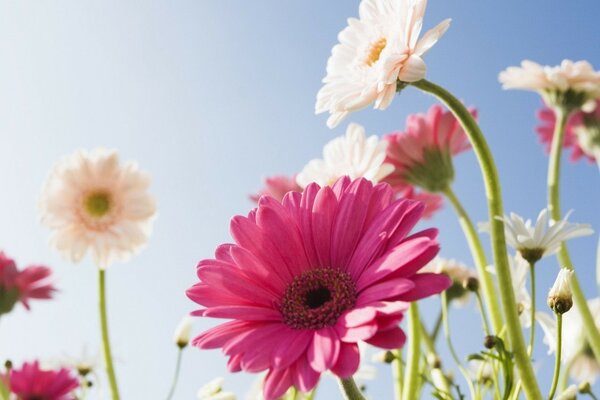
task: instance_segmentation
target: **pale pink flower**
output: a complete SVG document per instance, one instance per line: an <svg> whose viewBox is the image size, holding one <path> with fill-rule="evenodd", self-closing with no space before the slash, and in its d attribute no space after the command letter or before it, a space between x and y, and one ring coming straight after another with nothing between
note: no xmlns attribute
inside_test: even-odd
<svg viewBox="0 0 600 400"><path fill-rule="evenodd" d="M20 301L26 309L30 309L29 301L33 299L50 299L56 290L49 280L52 271L47 267L38 265L29 266L22 270L18 270L14 261L6 256L5 253L0 251L0 314L6 313L12 310L16 302Z"/></svg>
<svg viewBox="0 0 600 400"><path fill-rule="evenodd" d="M20 369L12 369L10 373L10 391L17 396L17 399L28 400L32 399L39 400L75 400L76 398L73 391L80 386L78 380L68 369L50 370L44 370L39 367L38 360L31 363L24 363Z"/></svg>
<svg viewBox="0 0 600 400"><path fill-rule="evenodd" d="M193 340L194 345L204 349L221 348L229 358L229 371L267 372L263 392L267 400L280 398L292 384L301 391L310 391L316 384L321 374L328 370L342 378L350 377L358 370L360 362L358 342L363 341L383 349L397 349L404 344L406 337L399 325L410 302L438 293L450 286L447 275L417 272L438 253L437 229L430 229L408 235L422 215L423 204L406 200L393 200L393 190L386 184L375 185L363 178L352 181L344 176L332 186L309 185L303 193L293 192L286 195L281 203L267 196L261 198L257 208L246 217L237 216L232 219L231 232L235 243L218 246L214 259L201 260L196 271L200 281L187 291L188 297L205 308L195 311L194 315L232 320L207 331Z"/></svg>
<svg viewBox="0 0 600 400"><path fill-rule="evenodd" d="M583 108L590 112L596 98L600 98L600 72L594 70L591 64L586 61L574 61L564 59L559 66L543 66L532 61L523 60L520 67L509 67L499 74L499 80L503 85L503 89L518 89L535 91L541 94L545 101L551 105L566 105L572 108Z"/></svg>
<svg viewBox="0 0 600 400"><path fill-rule="evenodd" d="M115 259L124 260L137 251L147 243L156 211L155 199L148 194L150 179L148 174L140 171L135 163L129 162L121 167L117 152L97 149L90 152L79 151L64 159L55 166L44 188L40 203L42 222L54 231L51 243L68 259L77 263L90 249L97 265L104 269Z"/></svg>
<svg viewBox="0 0 600 400"><path fill-rule="evenodd" d="M302 187L299 186L296 181L296 175L291 176L277 175L264 178L264 187L256 194L250 196L250 199L254 202L258 202L261 196L268 195L279 201L281 201L286 193L292 191L302 191Z"/></svg>
<svg viewBox="0 0 600 400"><path fill-rule="evenodd" d="M388 141L386 162L394 165L394 171L383 180L396 188L411 185L420 187L430 192L442 191L454 179L454 169L451 157L470 148L470 143L459 123L451 112L444 110L440 105L433 105L426 114L416 114L407 116L406 132L388 134L383 138ZM473 115L477 115L473 109Z"/></svg>
<svg viewBox="0 0 600 400"><path fill-rule="evenodd" d="M328 112L331 114L327 122L328 127L335 127L351 112L364 108L373 102L376 109L385 109L391 102L396 92L398 82L413 82L423 79L426 74L426 66L422 57L439 39L449 27L450 19L445 20L429 31L419 41L419 36L422 29L427 0L363 0L359 7L359 19L352 18L348 19L348 26L338 34L339 44L335 45L327 64L327 74L323 81L324 85L317 94L316 113Z"/></svg>
<svg viewBox="0 0 600 400"><path fill-rule="evenodd" d="M571 114L567 122L565 129L565 138L562 147L571 149L570 161L576 161L584 157L593 162L600 149L600 100L596 100L595 110L591 112L577 111ZM535 128L540 140L545 146L546 153L550 152L556 121L555 113L549 107L545 106L537 112L540 124Z"/></svg>

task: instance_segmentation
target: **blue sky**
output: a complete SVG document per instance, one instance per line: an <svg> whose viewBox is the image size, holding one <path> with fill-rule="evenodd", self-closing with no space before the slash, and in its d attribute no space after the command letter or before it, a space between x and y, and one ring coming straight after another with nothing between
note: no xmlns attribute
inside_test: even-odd
<svg viewBox="0 0 600 400"><path fill-rule="evenodd" d="M123 398L160 398L166 395L176 354L170 337L181 316L194 308L183 292L195 282L195 263L211 255L216 245L229 240L228 221L232 215L246 213L251 206L246 196L260 187L261 176L298 171L309 159L319 156L324 142L345 132L345 123L332 131L325 126L326 115L314 116L314 103L329 53L348 17L357 15L358 2L192 1L61 1L49 2L0 1L0 179L3 189L0 211L0 247L22 264L43 262L53 267L60 292L54 302L35 303L30 313L20 309L0 321L0 356L19 361L36 357L51 359L67 354L77 355L85 345L94 352L99 347L95 268L88 258L80 265L71 265L46 245L50 233L39 225L36 206L41 186L55 160L80 148L108 147L118 149L124 159L134 159L153 176L152 193L158 198L160 211L148 248L126 265L116 264L108 272L110 322ZM586 59L600 69L598 0L564 2L543 0L491 2L456 0L430 3L425 22L426 30L449 16L453 20L451 28L426 57L429 79L450 89L467 104L478 107L481 125L496 158L503 186L506 209L534 218L545 203L546 158L533 132L539 100L533 93L501 91L497 72L526 58L557 65L563 58ZM600 177L595 165L564 163L562 191L564 209L575 209L572 219L600 228ZM197 388L215 376L225 375L227 387L242 395L254 377L246 374L226 375L225 360L218 351L187 350L177 399L192 399ZM402 128L407 114L426 110L434 99L409 88L384 112L364 109L347 120L363 124L370 134L382 134ZM458 156L455 188L475 221L486 218L485 195L473 153ZM443 255L470 262L471 258L454 215L448 207L433 220L422 225L440 227ZM572 241L572 256L588 297L598 296L594 275L596 236ZM455 343L462 354L478 351L481 338L474 307L453 312L452 323L460 332ZM539 264L538 303L544 307L544 299L558 269L554 258ZM548 387L552 365L540 338L535 356L544 389ZM380 368L381 382L369 386L374 398L388 398L390 391L388 370ZM435 318L437 304L432 300L423 307L426 318ZM197 320L195 333L214 325L215 321ZM325 381L324 395L336 390L330 379Z"/></svg>

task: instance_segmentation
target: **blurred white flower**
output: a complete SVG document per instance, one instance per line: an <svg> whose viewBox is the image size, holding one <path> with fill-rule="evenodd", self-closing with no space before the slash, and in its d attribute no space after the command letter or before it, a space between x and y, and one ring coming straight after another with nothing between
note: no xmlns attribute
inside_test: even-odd
<svg viewBox="0 0 600 400"><path fill-rule="evenodd" d="M567 213L564 219L557 222L549 220L548 209L544 209L540 212L534 227L529 219L525 221L522 217L512 212L510 216L496 217L504 222L506 239L507 243L514 248L528 261L534 263L543 257L556 253L559 250L561 242L577 237L591 235L593 232L589 224L581 224L569 223L567 220L571 213ZM489 223L479 223L479 230L483 232L489 232Z"/></svg>
<svg viewBox="0 0 600 400"><path fill-rule="evenodd" d="M197 394L198 400L236 400L236 396L230 392L223 392L222 388L224 381L223 377L219 377L214 379L200 388Z"/></svg>
<svg viewBox="0 0 600 400"><path fill-rule="evenodd" d="M451 300L452 304L459 306L465 305L469 301L471 292L463 287L464 282L468 279L477 277L476 272L465 265L453 259L446 259L441 257L437 257L420 270L421 273L429 272L434 273L443 273L447 275L452 279L453 285L446 290L449 300Z"/></svg>
<svg viewBox="0 0 600 400"><path fill-rule="evenodd" d="M327 64L327 74L323 81L324 85L317 94L316 113L329 112L330 116L326 124L331 128L337 126L349 113L364 108L373 102L376 109L385 109L391 102L397 90L397 82L413 82L423 79L426 74L426 66L422 57L438 40L449 27L450 19L445 20L429 31L419 41L419 36L422 29L427 0L363 0L359 7L359 19L348 18L348 26L338 34L339 44L334 46Z"/></svg>
<svg viewBox="0 0 600 400"><path fill-rule="evenodd" d="M178 325L175 330L173 339L175 343L179 348L183 348L187 346L190 340L192 327L193 325L193 320L190 316L186 315L182 319Z"/></svg>
<svg viewBox="0 0 600 400"><path fill-rule="evenodd" d="M79 262L90 248L96 263L100 268L105 268L115 259L125 259L145 245L151 232L152 221L156 211L155 201L147 192L150 181L149 175L140 171L135 163L130 162L120 167L117 152L98 149L89 152L79 151L63 159L55 166L46 183L40 200L41 219L44 224L53 230L52 243L66 258L74 262Z"/></svg>
<svg viewBox="0 0 600 400"><path fill-rule="evenodd" d="M529 268L529 264L518 253L513 257L509 257L509 266L511 270L511 275L513 290L515 294L515 298L519 313L520 322L523 328L529 328L531 325L531 298L527 288L527 279ZM495 269L492 267L488 267L489 271L495 274Z"/></svg>
<svg viewBox="0 0 600 400"><path fill-rule="evenodd" d="M600 72L594 70L591 64L586 61L579 61L563 60L559 66L544 66L528 60L524 60L519 67L510 67L498 75L504 89L519 89L535 91L540 93L549 105L565 105L575 108L580 108L590 112L595 106L595 99L600 97Z"/></svg>
<svg viewBox="0 0 600 400"><path fill-rule="evenodd" d="M578 391L578 387L575 385L571 385L565 389L562 393L558 395L557 400L575 400L577 397Z"/></svg>
<svg viewBox="0 0 600 400"><path fill-rule="evenodd" d="M576 304L574 304L572 309L563 315L563 330L562 351L561 360L564 365L569 365L569 373L571 377L579 383L584 382L594 383L600 374L600 365L594 356L584 334L584 327L581 315ZM557 331L555 318L551 314L540 312L536 312L536 319L544 332L544 342L549 348L549 354L556 351L556 341ZM595 321L597 327L600 328L600 298L595 298L588 301L588 305Z"/></svg>
<svg viewBox="0 0 600 400"><path fill-rule="evenodd" d="M351 123L348 127L345 135L336 138L327 143L323 149L323 159L312 159L297 176L297 183L303 188L314 181L321 186L331 185L340 177L348 175L351 179L362 177L376 183L394 170L391 164L385 163L387 142L374 135L367 138L363 127L357 124Z"/></svg>

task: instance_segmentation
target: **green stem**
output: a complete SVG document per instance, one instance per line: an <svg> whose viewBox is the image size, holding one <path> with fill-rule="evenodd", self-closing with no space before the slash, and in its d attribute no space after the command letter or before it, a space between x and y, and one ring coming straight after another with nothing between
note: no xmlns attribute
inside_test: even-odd
<svg viewBox="0 0 600 400"><path fill-rule="evenodd" d="M459 121L469 138L478 159L484 179L488 204L492 246L498 281L501 301L503 306L508 336L527 398L538 400L542 397L536 376L527 353L525 342L519 319L508 260L503 220L495 218L504 215L501 194L501 190L499 178L493 158L484 136L473 117L461 102L445 89L426 80L422 80L412 83L412 85L435 96L448 106ZM486 298L492 316L498 314L498 308L494 298ZM493 322L495 331L499 330L498 322Z"/></svg>
<svg viewBox="0 0 600 400"><path fill-rule="evenodd" d="M530 337L528 351L529 358L532 355L535 341L535 322L536 300L536 294L535 287L536 289L535 280L535 263L529 262L530 270L530 276L531 280L530 284L531 288L531 309L530 316L531 322L530 333Z"/></svg>
<svg viewBox="0 0 600 400"><path fill-rule="evenodd" d="M548 396L548 400L552 400L556 391L560 374L561 362L562 338L562 314L555 313L557 321L557 331L556 354L555 365L552 383L549 395Z"/></svg>
<svg viewBox="0 0 600 400"><path fill-rule="evenodd" d="M440 367L431 367L432 382L434 387L438 390L447 394L451 399L451 392L450 385L446 377ZM439 356L435 348L434 342L428 333L421 319L419 319L419 326L420 334L428 354L430 354L439 360Z"/></svg>
<svg viewBox="0 0 600 400"><path fill-rule="evenodd" d="M437 318L433 329L431 335L430 335L433 342L435 343L437 340L438 335L442 324L442 313L441 310Z"/></svg>
<svg viewBox="0 0 600 400"><path fill-rule="evenodd" d="M339 382L342 389L345 400L365 400L365 399L352 377L344 379L339 379Z"/></svg>
<svg viewBox="0 0 600 400"><path fill-rule="evenodd" d="M448 301L446 292L442 292L441 296L442 302L443 329L449 351L459 370L467 382L472 399L476 398L474 385L471 379L467 370L463 367L462 363L457 354L453 345L451 338L449 325L448 310Z"/></svg>
<svg viewBox="0 0 600 400"><path fill-rule="evenodd" d="M565 110L561 108L555 108L556 122L551 149L550 155L548 175L548 206L551 217L555 222L561 220L560 201L560 164L562 148L566 129L566 124L570 114L569 110ZM571 287L574 301L580 313L583 322L585 335L596 358L600 361L600 333L597 328L583 292L580 285L575 270L571 278ZM573 271L573 266L566 243L562 242L558 256L561 266Z"/></svg>
<svg viewBox="0 0 600 400"><path fill-rule="evenodd" d="M478 307L479 310L481 315L484 332L486 336L490 334L490 330L488 321L486 316L485 313L483 301L481 297L481 292L477 291L476 290L475 295Z"/></svg>
<svg viewBox="0 0 600 400"><path fill-rule="evenodd" d="M167 400L171 400L173 397L177 384L179 377L180 370L183 351L183 348L179 347L178 346L178 351L176 364L175 371L172 383L169 392L167 396Z"/></svg>
<svg viewBox="0 0 600 400"><path fill-rule="evenodd" d="M402 400L411 400L419 398L419 385L420 387L419 376L420 346L421 339L420 320L417 303L415 302L410 304L408 326L409 336L409 340L407 356L407 367L404 379Z"/></svg>
<svg viewBox="0 0 600 400"><path fill-rule="evenodd" d="M118 400L120 399L113 363L110 344L107 315L106 298L106 293L105 270L99 267L99 305L103 350L106 370L113 400Z"/></svg>
<svg viewBox="0 0 600 400"><path fill-rule="evenodd" d="M494 331L497 333L502 325L502 319L497 302L497 296L491 273L486 269L489 265L478 234L473 223L456 195L449 185L443 192L454 208L466 238L476 266L478 275L480 278L483 295L488 305L488 310L492 320Z"/></svg>
<svg viewBox="0 0 600 400"><path fill-rule="evenodd" d="M402 379L404 375L404 367L402 357L402 353L400 349L392 351L392 352L395 357L392 363L394 383L394 391L396 400L402 400Z"/></svg>

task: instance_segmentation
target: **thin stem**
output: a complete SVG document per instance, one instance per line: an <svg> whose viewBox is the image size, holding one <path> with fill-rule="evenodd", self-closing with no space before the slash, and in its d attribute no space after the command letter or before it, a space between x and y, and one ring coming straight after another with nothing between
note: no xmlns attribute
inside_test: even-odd
<svg viewBox="0 0 600 400"><path fill-rule="evenodd" d="M590 391L586 393L589 395L587 396L589 396L594 400L598 400L598 399L594 394L594 393Z"/></svg>
<svg viewBox="0 0 600 400"><path fill-rule="evenodd" d="M481 315L484 332L486 336L491 334L490 333L490 329L488 321L484 311L484 306L483 301L481 297L481 293L479 291L475 291L475 295L478 307L479 310Z"/></svg>
<svg viewBox="0 0 600 400"><path fill-rule="evenodd" d="M555 108L556 122L551 148L548 173L548 209L550 210L551 218L555 221L561 220L560 201L560 164L562 147L564 140L566 124L570 114L569 110L559 108ZM597 328L583 292L580 285L575 270L571 278L571 286L574 302L580 312L583 323L585 335L596 358L600 361L600 333ZM562 242L558 256L561 266L573 271L573 264L570 258L569 252L565 242Z"/></svg>
<svg viewBox="0 0 600 400"><path fill-rule="evenodd" d="M419 398L419 385L420 387L419 376L420 346L421 339L420 320L417 303L414 302L410 304L409 311L408 329L409 331L409 340L407 356L407 367L404 379L402 400L411 400Z"/></svg>
<svg viewBox="0 0 600 400"><path fill-rule="evenodd" d="M105 270L99 267L99 305L103 350L106 370L113 400L119 400L120 398L115 374L112 357L109 335L106 302L106 293Z"/></svg>
<svg viewBox="0 0 600 400"><path fill-rule="evenodd" d="M167 400L171 400L172 399L178 382L180 370L183 351L183 348L179 347L178 348L178 349L176 365L173 379L169 392L167 396Z"/></svg>
<svg viewBox="0 0 600 400"><path fill-rule="evenodd" d="M452 357L456 364L466 381L468 385L471 396L471 398L475 398L475 389L472 381L467 370L463 366L454 348L451 338L450 333L448 313L448 301L446 293L442 292L441 296L442 302L442 306L443 324L444 334L446 338L447 345Z"/></svg>
<svg viewBox="0 0 600 400"><path fill-rule="evenodd" d="M394 383L394 391L396 400L402 400L402 392L403 384L402 379L404 375L404 366L402 358L402 354L401 350L394 350L392 352L395 357L392 363Z"/></svg>
<svg viewBox="0 0 600 400"><path fill-rule="evenodd" d="M442 311L440 311L437 318L430 336L434 344L437 340L438 335L441 328L442 322Z"/></svg>
<svg viewBox="0 0 600 400"><path fill-rule="evenodd" d="M503 307L508 336L523 385L527 398L536 400L542 398L541 392L532 366L526 350L525 342L519 319L508 260L503 220L495 218L504 214L501 193L500 181L492 155L484 136L473 117L461 102L445 89L426 80L421 80L411 84L416 87L435 96L448 106L460 123L469 138L478 159L485 185L488 204L492 246L499 287L500 296ZM501 327L494 316L498 315L499 311L495 295L485 299L492 315L494 331L498 331Z"/></svg>
<svg viewBox="0 0 600 400"><path fill-rule="evenodd" d="M432 379L435 388L442 392L446 393L451 397L450 391L450 387L449 383L447 379L443 373L440 367L433 367L431 371ZM439 359L439 356L435 348L435 345L432 339L427 332L426 328L421 319L419 319L419 326L421 337L425 346L427 353L433 355L437 359Z"/></svg>
<svg viewBox="0 0 600 400"><path fill-rule="evenodd" d="M531 262L529 263L530 269L530 276L531 280L530 284L531 288L531 309L530 316L531 322L530 333L530 337L528 351L528 355L531 357L534 348L535 338L535 323L536 301L536 294L535 287L536 289L535 280L535 263Z"/></svg>
<svg viewBox="0 0 600 400"><path fill-rule="evenodd" d="M344 379L339 379L340 387L341 385L343 395L345 400L366 400L358 387L352 377Z"/></svg>
<svg viewBox="0 0 600 400"><path fill-rule="evenodd" d="M478 274L480 278L482 291L488 305L488 309L491 316L493 325L496 332L500 329L502 322L500 313L500 309L497 304L497 297L491 273L487 270L488 262L478 234L469 216L456 195L449 185L443 192L454 208L468 243Z"/></svg>
<svg viewBox="0 0 600 400"><path fill-rule="evenodd" d="M549 395L548 396L548 400L552 400L556 391L558 383L560 373L561 363L562 339L562 314L558 313L555 313L557 321L557 333L556 352L556 356L555 365L552 383Z"/></svg>

